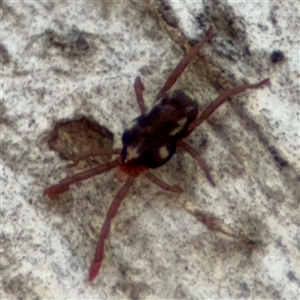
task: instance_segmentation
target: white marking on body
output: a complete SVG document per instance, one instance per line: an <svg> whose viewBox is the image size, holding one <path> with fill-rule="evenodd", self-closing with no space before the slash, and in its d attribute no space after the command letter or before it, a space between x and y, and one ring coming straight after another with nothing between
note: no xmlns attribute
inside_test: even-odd
<svg viewBox="0 0 300 300"><path fill-rule="evenodd" d="M135 120L131 121L126 127L126 128L129 132L131 130L138 125L138 122Z"/></svg>
<svg viewBox="0 0 300 300"><path fill-rule="evenodd" d="M164 159L168 157L169 156L169 152L166 146L162 146L161 149L160 147L158 153L161 159Z"/></svg>
<svg viewBox="0 0 300 300"><path fill-rule="evenodd" d="M172 130L170 134L171 136L175 135L181 131L185 125L187 121L187 118L184 118L179 121L178 122L178 127L177 127L173 130Z"/></svg>
<svg viewBox="0 0 300 300"><path fill-rule="evenodd" d="M138 147L134 148L135 147L129 147L131 146L127 147L127 153L126 157L125 162L126 163L131 160L135 158L138 158L140 155L138 149Z"/></svg>
<svg viewBox="0 0 300 300"><path fill-rule="evenodd" d="M195 109L194 108L193 106L189 106L185 108L186 113L187 112L189 112Z"/></svg>
<svg viewBox="0 0 300 300"><path fill-rule="evenodd" d="M190 99L194 100L194 95L191 93L185 90L184 93L184 94L190 98Z"/></svg>

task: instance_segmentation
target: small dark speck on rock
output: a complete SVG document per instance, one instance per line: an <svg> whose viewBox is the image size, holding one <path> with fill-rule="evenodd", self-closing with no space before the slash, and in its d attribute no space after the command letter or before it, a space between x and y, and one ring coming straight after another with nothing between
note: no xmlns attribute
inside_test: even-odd
<svg viewBox="0 0 300 300"><path fill-rule="evenodd" d="M149 289L147 284L140 282L133 284L130 293L130 299L135 300L144 299L144 296L145 294L148 290Z"/></svg>
<svg viewBox="0 0 300 300"><path fill-rule="evenodd" d="M196 39L189 39L189 42L190 46L193 46L197 44L198 40Z"/></svg>
<svg viewBox="0 0 300 300"><path fill-rule="evenodd" d="M292 271L289 271L287 274L287 276L289 280L294 282L298 281L296 276L295 275Z"/></svg>
<svg viewBox="0 0 300 300"><path fill-rule="evenodd" d="M201 13L196 16L196 20L199 25L200 28L205 28L206 26L206 18L204 14L202 13Z"/></svg>
<svg viewBox="0 0 300 300"><path fill-rule="evenodd" d="M258 23L258 27L259 27L262 32L263 30L263 32L268 30L268 26L260 23Z"/></svg>
<svg viewBox="0 0 300 300"><path fill-rule="evenodd" d="M284 58L285 58L283 53L279 50L274 50L276 51L273 51L270 57L272 63L275 63L273 64L280 62L284 60Z"/></svg>
<svg viewBox="0 0 300 300"><path fill-rule="evenodd" d="M201 139L200 146L201 148L205 148L208 144L208 140L207 136L203 136Z"/></svg>
<svg viewBox="0 0 300 300"><path fill-rule="evenodd" d="M10 56L7 49L1 44L0 45L0 61L2 65L3 63L3 65L9 62L10 60Z"/></svg>
<svg viewBox="0 0 300 300"><path fill-rule="evenodd" d="M35 120L33 119L31 119L28 126L30 127L35 124Z"/></svg>
<svg viewBox="0 0 300 300"><path fill-rule="evenodd" d="M246 282L242 282L240 285L240 289L243 291L249 291L249 288Z"/></svg>
<svg viewBox="0 0 300 300"><path fill-rule="evenodd" d="M76 46L77 50L81 50L86 51L89 49L89 45L86 40L81 33L76 41Z"/></svg>
<svg viewBox="0 0 300 300"><path fill-rule="evenodd" d="M271 146L270 148L269 146L269 150L271 154L272 155L274 160L281 166L279 167L284 167L288 166L288 164L286 160L285 160L280 156L275 148Z"/></svg>
<svg viewBox="0 0 300 300"><path fill-rule="evenodd" d="M177 27L177 23L176 16L175 18L171 5L167 2L169 1L162 0L161 2L163 13L164 11L164 17L166 20L169 26L176 28Z"/></svg>
<svg viewBox="0 0 300 300"><path fill-rule="evenodd" d="M243 55L246 56L251 56L251 53L248 45L247 44L243 50Z"/></svg>

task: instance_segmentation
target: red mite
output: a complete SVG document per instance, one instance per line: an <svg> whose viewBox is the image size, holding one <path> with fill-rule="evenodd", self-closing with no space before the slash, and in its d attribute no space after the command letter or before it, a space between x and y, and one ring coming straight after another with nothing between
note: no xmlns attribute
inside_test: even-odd
<svg viewBox="0 0 300 300"><path fill-rule="evenodd" d="M101 230L95 255L89 271L89 281L93 281L99 272L103 260L105 240L108 236L112 219L114 218L121 203L127 194L136 177L141 174L164 190L179 193L183 190L177 186L170 186L150 172L149 169L160 167L169 161L175 153L177 145L187 151L197 162L204 172L209 182L214 186L216 185L210 175L208 167L197 151L183 140L193 132L201 123L212 115L214 111L231 97L249 89L256 89L263 86L269 82L269 77L256 84L245 84L224 92L213 101L202 113L198 115L198 103L180 89L169 93L168 92L180 76L190 62L197 54L199 50L212 36L212 27L210 27L204 36L180 62L169 77L157 96L153 106L147 111L143 97L144 86L139 76L135 79L134 87L138 104L141 112L140 116L134 119L122 135L123 148L110 150L100 149L79 157L72 165L76 165L79 161L88 157L98 155L118 155L118 157L110 162L76 174L61 181L57 184L49 187L44 191L44 195L53 196L66 192L71 184L101 174L114 168L118 168L119 173L126 174L127 179L112 201Z"/></svg>

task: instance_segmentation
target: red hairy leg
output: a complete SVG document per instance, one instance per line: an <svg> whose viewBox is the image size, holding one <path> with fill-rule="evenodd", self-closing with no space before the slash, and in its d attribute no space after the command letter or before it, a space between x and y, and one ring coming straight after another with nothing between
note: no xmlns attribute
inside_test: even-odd
<svg viewBox="0 0 300 300"><path fill-rule="evenodd" d="M244 84L240 86L234 88L230 90L224 92L220 95L212 102L208 105L198 118L189 125L188 131L185 137L186 137L197 127L205 120L209 118L214 112L217 108L218 108L231 97L236 95L247 90L248 89L257 89L261 87L269 82L269 78L267 78L256 84Z"/></svg>
<svg viewBox="0 0 300 300"><path fill-rule="evenodd" d="M125 183L118 192L115 197L109 208L108 212L107 212L105 220L102 226L94 258L89 271L89 281L92 282L97 275L101 267L102 262L104 255L104 250L105 240L108 236L110 229L112 219L114 218L123 200L126 196L135 179L138 176L128 176L128 177Z"/></svg>
<svg viewBox="0 0 300 300"><path fill-rule="evenodd" d="M206 163L201 157L197 150L182 140L181 140L177 142L177 145L182 148L196 160L200 167L204 172L206 176L206 177L213 187L216 187L216 185L210 174L209 169Z"/></svg>
<svg viewBox="0 0 300 300"><path fill-rule="evenodd" d="M183 72L193 58L194 57L195 57L202 46L211 39L212 35L212 26L210 26L204 37L195 45L192 47L185 57L181 60L177 66L173 71L159 92L156 98L156 100L157 100L165 96L166 94L171 88Z"/></svg>
<svg viewBox="0 0 300 300"><path fill-rule="evenodd" d="M71 184L84 180L103 173L118 166L118 164L117 159L113 161L96 167L76 174L72 176L62 180L57 184L49 187L44 191L44 195L53 196L66 192L69 188Z"/></svg>
<svg viewBox="0 0 300 300"><path fill-rule="evenodd" d="M160 187L160 188L170 192L178 193L182 193L183 191L183 189L176 185L174 185L172 186L166 183L150 172L148 171L144 173L144 176L148 179L153 183Z"/></svg>
<svg viewBox="0 0 300 300"><path fill-rule="evenodd" d="M141 80L140 76L137 76L135 80L134 87L135 92L137 100L140 110L141 114L143 115L145 114L147 110L145 105L143 96L144 86Z"/></svg>
<svg viewBox="0 0 300 300"><path fill-rule="evenodd" d="M121 148L117 148L115 149L109 150L103 149L99 149L92 151L86 153L77 157L73 162L73 163L68 164L67 167L70 168L75 167L81 161L94 156L103 156L120 155L122 150Z"/></svg>

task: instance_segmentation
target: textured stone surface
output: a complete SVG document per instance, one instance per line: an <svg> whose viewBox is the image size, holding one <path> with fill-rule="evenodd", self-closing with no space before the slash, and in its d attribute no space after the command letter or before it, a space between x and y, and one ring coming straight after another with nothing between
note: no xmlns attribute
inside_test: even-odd
<svg viewBox="0 0 300 300"><path fill-rule="evenodd" d="M269 3L210 1L112 2L13 2L3 0L1 6L3 16L0 48L3 84L1 98L1 221L3 225L1 239L1 272L3 276L1 289L5 299L205 299L211 298L298 299L300 283L299 196L299 8L296 2L273 1ZM120 186L111 172L77 185L54 202L43 196L43 189L71 173L57 154L48 148L45 139L57 121L86 114L115 133L115 146L119 148L123 127L139 113L133 89L134 78L140 74L146 86L145 101L150 105L167 76L183 55L187 39L198 40L208 23L213 23L216 36L203 50L200 59L186 72L177 85L193 94L202 109L222 90L245 81L254 82L270 76L270 86L260 90L247 92L225 105L189 138L189 142L201 151L217 184L217 188L212 188L203 174L187 154L180 152L171 161L156 172L164 180L181 185L186 191L180 196L165 193L140 177L121 207L112 227L112 232L106 244L106 253L101 273L93 284L87 283L87 271L93 256L98 233L109 205ZM250 238L260 243L252 252L239 241L210 231L189 213L191 206L198 207L244 233ZM281 50L285 57L282 62L271 63L272 52Z"/></svg>

